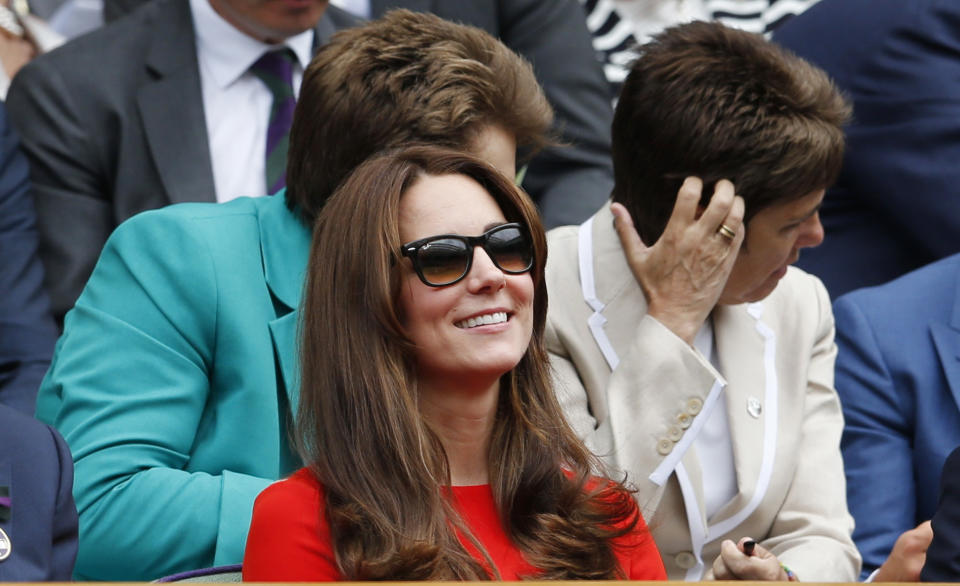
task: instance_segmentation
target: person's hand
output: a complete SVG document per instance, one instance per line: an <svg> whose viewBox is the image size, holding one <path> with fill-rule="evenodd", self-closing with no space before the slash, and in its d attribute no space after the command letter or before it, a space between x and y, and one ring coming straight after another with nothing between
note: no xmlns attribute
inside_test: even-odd
<svg viewBox="0 0 960 586"><path fill-rule="evenodd" d="M10 79L27 63L36 56L36 52L32 44L22 38L16 37L0 32L0 64Z"/></svg>
<svg viewBox="0 0 960 586"><path fill-rule="evenodd" d="M720 554L713 563L714 580L788 581L789 577L781 565L777 557L758 544L754 546L752 555L747 555L744 550L744 544L752 539L744 536L737 544L730 540L724 540L721 544Z"/></svg>
<svg viewBox="0 0 960 586"><path fill-rule="evenodd" d="M873 578L873 582L913 582L918 581L926 558L926 552L933 538L933 532L929 521L925 521L916 527L901 534L896 541L892 550Z"/></svg>
<svg viewBox="0 0 960 586"><path fill-rule="evenodd" d="M702 187L701 179L689 176L680 188L674 209L662 235L651 248L642 242L626 209L619 202L611 205L616 229L628 263L647 300L648 314L691 345L696 334L717 302L728 278L745 234L743 224L744 200L734 194L734 185L726 180L719 181L707 207L698 217L698 208ZM732 231L733 237L720 232L722 226Z"/></svg>

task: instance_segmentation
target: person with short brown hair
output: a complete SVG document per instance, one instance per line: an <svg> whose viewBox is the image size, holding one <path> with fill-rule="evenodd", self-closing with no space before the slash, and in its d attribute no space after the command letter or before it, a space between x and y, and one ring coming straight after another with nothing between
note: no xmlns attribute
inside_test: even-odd
<svg viewBox="0 0 960 586"><path fill-rule="evenodd" d="M799 198L833 183L839 174L844 152L844 138L842 126L851 111L823 71L771 43L727 27L702 23L676 28L647 44L624 84L613 127L615 185L611 198L628 209L643 241L652 244L662 235L685 177L697 175L706 186L701 204L706 205L713 186L721 179L731 180L745 203L744 223L769 206Z"/></svg>
<svg viewBox="0 0 960 586"><path fill-rule="evenodd" d="M850 110L826 75L756 35L700 21L665 30L643 48L626 81L614 117L614 200L582 225L550 231L548 342L562 404L573 426L593 450L622 471L634 485L671 579L854 581L861 561L851 539L852 523L846 505L839 442L843 422L833 382L834 330L828 295L818 279L790 267L804 247L817 246L824 236L817 214L826 187L835 179L843 152L842 126Z"/></svg>
<svg viewBox="0 0 960 586"><path fill-rule="evenodd" d="M99 579L150 579L192 569L241 562L254 497L271 482L301 467L288 441L287 429L299 399L295 333L312 228L311 218L354 165L380 149L404 140L437 141L478 154L512 180L515 175L515 140L539 144L550 123L550 112L529 68L489 35L478 44L484 50L472 53L459 39L478 37L472 29L428 15L396 12L330 41L309 71L294 117L290 177L305 214L292 213L285 191L268 198L240 198L224 204L184 204L140 214L119 226L109 240L87 286L68 317L52 365L39 391L37 417L56 426L68 442L76 460L76 493L82 533L76 575ZM362 61L380 59L347 41L378 34L393 49L379 64L375 81ZM409 108L408 116L370 115L364 99L375 91L390 92L397 101L381 100L381 108ZM531 90L493 102L468 96L490 96L492 80ZM463 66L444 81L428 75L404 76L411 69L431 72L446 69L451 61ZM523 136L513 134L514 110L528 112ZM430 95L441 88L460 99L435 102ZM336 98L344 88L359 88L348 101ZM316 112L313 100L332 105L330 111ZM336 165L331 157L320 154L337 151ZM382 125L404 119L404 126ZM330 124L337 132L322 132Z"/></svg>
<svg viewBox="0 0 960 586"><path fill-rule="evenodd" d="M534 153L545 145L553 115L529 63L484 31L474 27L455 25L436 16L398 9L380 21L340 32L324 47L319 50L305 73L297 115L301 121L314 120L318 122L294 124L290 134L287 201L299 210L307 222L312 220L343 178L376 151L415 141L457 148L472 146L482 149L482 130L493 129L516 145ZM513 167L515 162L503 160L502 165Z"/></svg>

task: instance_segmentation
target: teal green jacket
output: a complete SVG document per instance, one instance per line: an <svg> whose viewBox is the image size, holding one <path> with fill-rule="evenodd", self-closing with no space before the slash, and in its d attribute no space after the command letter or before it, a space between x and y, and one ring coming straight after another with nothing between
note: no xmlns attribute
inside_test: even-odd
<svg viewBox="0 0 960 586"><path fill-rule="evenodd" d="M84 580L147 580L189 569L241 562L254 499L264 487L301 466L289 447L288 428L297 400L295 345L298 307L310 242L310 231L286 208L283 193L271 197L238 199L224 204L181 204L137 215L119 226L108 241L86 288L69 314L50 369L40 388L36 416L57 428L69 443L75 463L75 497L80 517L80 542L75 577Z"/></svg>

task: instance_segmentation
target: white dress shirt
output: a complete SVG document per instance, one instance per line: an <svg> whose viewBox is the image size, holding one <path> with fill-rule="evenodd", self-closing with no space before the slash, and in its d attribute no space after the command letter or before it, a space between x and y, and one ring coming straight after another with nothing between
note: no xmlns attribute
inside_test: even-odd
<svg viewBox="0 0 960 586"><path fill-rule="evenodd" d="M737 481L725 395L716 404L694 442L704 481L703 491L706 516L708 520L738 493ZM708 318L695 337L694 347L719 370L712 324L712 318Z"/></svg>
<svg viewBox="0 0 960 586"><path fill-rule="evenodd" d="M222 202L241 196L257 196L266 194L265 162L267 129L273 98L266 86L248 70L263 54L278 47L257 40L240 31L217 14L207 0L190 0L197 42L197 50L203 102L217 201ZM294 94L298 95L304 69L311 59L315 31L311 29L285 40L284 44L298 57L294 67L293 84Z"/></svg>

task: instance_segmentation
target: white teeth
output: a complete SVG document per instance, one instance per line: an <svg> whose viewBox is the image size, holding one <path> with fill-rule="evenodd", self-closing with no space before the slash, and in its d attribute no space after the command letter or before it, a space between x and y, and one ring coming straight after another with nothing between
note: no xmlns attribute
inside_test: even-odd
<svg viewBox="0 0 960 586"><path fill-rule="evenodd" d="M507 322L507 312L494 312L494 313L468 318L468 319L455 323L455 327L466 329L475 327L481 325L487 325Z"/></svg>

